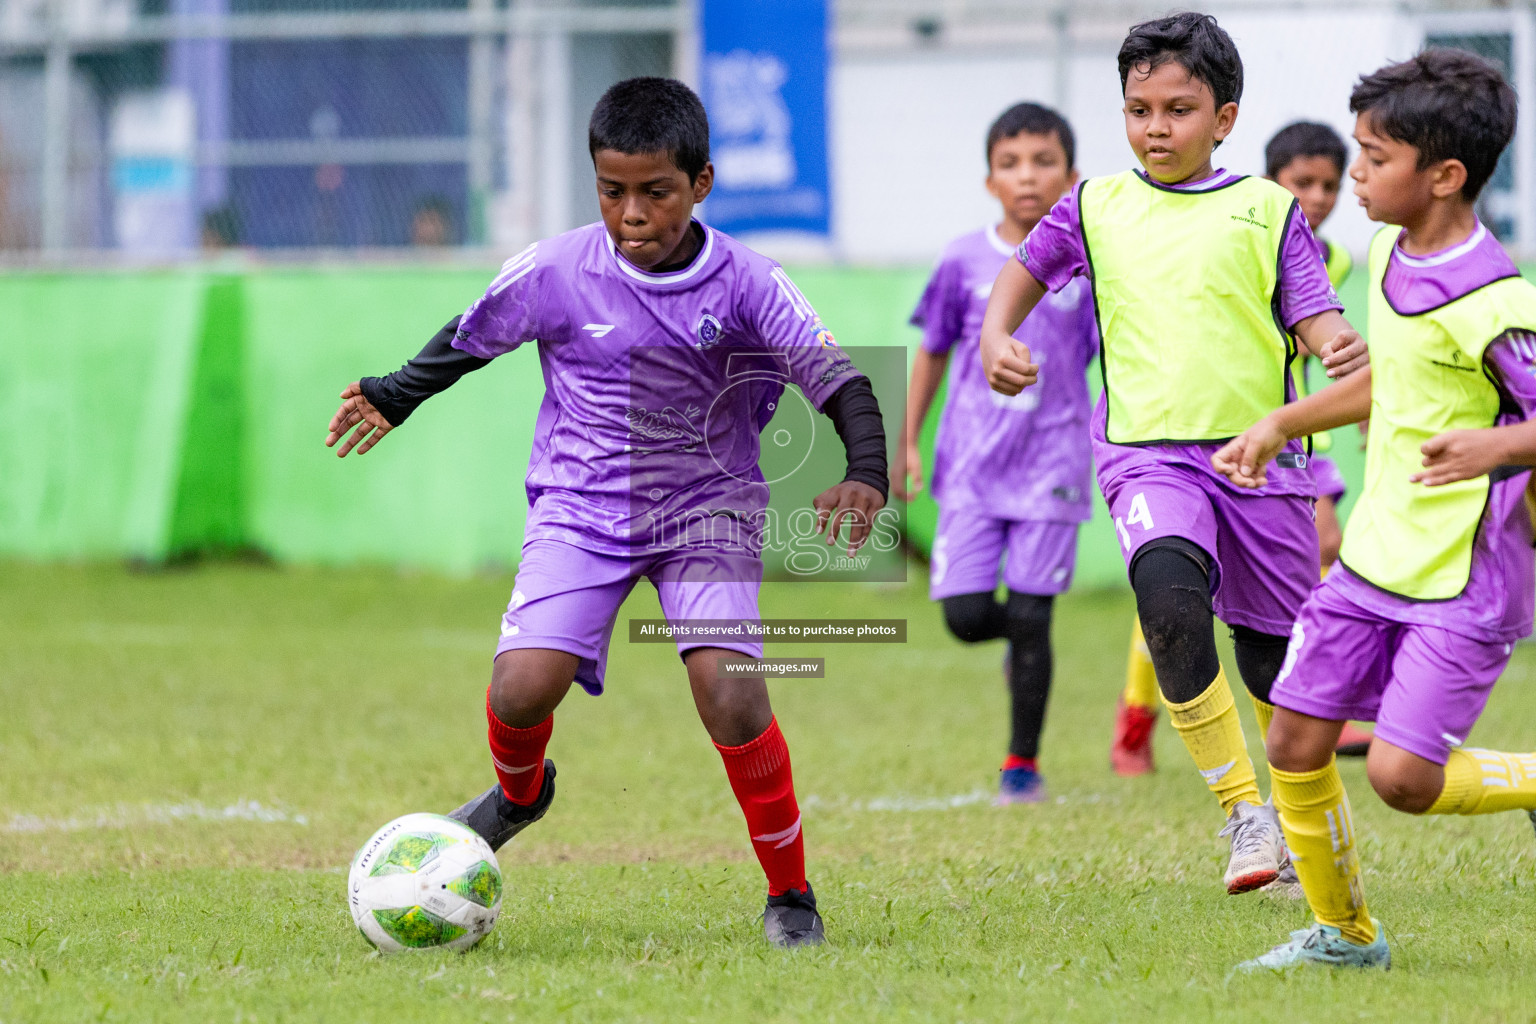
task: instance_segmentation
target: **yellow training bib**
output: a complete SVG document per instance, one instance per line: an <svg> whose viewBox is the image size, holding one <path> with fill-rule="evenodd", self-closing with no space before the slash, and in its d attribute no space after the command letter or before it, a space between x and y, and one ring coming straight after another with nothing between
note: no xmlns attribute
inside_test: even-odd
<svg viewBox="0 0 1536 1024"><path fill-rule="evenodd" d="M1434 487L1410 482L1409 476L1423 469L1420 446L1430 438L1450 430L1494 427L1501 406L1500 393L1484 371L1483 356L1487 346L1509 329L1536 330L1536 288L1517 276L1498 280L1434 309L1415 315L1399 315L1388 301L1381 285L1400 229L1388 227L1377 234L1370 249L1369 339L1372 370L1371 413L1364 486L1345 530L1341 559L1351 571L1384 590L1416 600L1446 600L1458 596L1468 583L1473 548L1491 484L1487 476Z"/></svg>
<svg viewBox="0 0 1536 1024"><path fill-rule="evenodd" d="M1079 191L1079 212L1101 335L1101 369L1108 407L1107 440L1121 444L1221 441L1235 436L1285 402L1288 366L1295 354L1294 341L1278 320L1276 305L1280 253L1289 218L1301 215L1290 192L1267 180L1247 177L1205 192L1185 192L1153 184L1134 171L1086 181Z"/></svg>

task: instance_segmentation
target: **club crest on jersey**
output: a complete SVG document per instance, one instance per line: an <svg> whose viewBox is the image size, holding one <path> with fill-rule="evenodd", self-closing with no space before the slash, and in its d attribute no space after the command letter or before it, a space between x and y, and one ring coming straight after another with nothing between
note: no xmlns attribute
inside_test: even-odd
<svg viewBox="0 0 1536 1024"><path fill-rule="evenodd" d="M817 330L815 337L817 342L824 347L836 347L837 343L832 333L823 326Z"/></svg>
<svg viewBox="0 0 1536 1024"><path fill-rule="evenodd" d="M710 313L704 313L697 324L695 330L698 346L702 349L709 349L718 343L723 333L722 323Z"/></svg>

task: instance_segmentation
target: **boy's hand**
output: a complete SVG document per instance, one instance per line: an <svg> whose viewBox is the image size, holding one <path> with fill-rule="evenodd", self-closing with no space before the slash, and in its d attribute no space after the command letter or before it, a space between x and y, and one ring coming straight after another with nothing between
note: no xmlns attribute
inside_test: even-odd
<svg viewBox="0 0 1536 1024"><path fill-rule="evenodd" d="M1357 331L1349 327L1340 331L1322 347L1320 358L1329 378L1339 378L1363 368L1369 364L1368 350L1365 340Z"/></svg>
<svg viewBox="0 0 1536 1024"><path fill-rule="evenodd" d="M892 468L891 477L891 493L903 501L910 501L922 492L924 486L923 465L922 456L916 443L908 443L902 447L903 455Z"/></svg>
<svg viewBox="0 0 1536 1024"><path fill-rule="evenodd" d="M842 524L846 521L849 527L847 552L851 557L866 540L872 526L874 515L885 505L885 500L876 488L858 481L843 481L822 493L813 500L813 506L817 514L817 534L826 533L828 546L838 542Z"/></svg>
<svg viewBox="0 0 1536 1024"><path fill-rule="evenodd" d="M1212 457L1213 468L1227 477L1237 486L1252 489L1264 486L1267 482L1265 468L1284 448L1290 439L1271 417L1266 417L1218 450Z"/></svg>
<svg viewBox="0 0 1536 1024"><path fill-rule="evenodd" d="M1036 384L1040 367L1032 362L1029 348L1010 334L994 334L984 329L980 340L982 360L987 381L993 390L1008 396L1016 395L1026 387Z"/></svg>
<svg viewBox="0 0 1536 1024"><path fill-rule="evenodd" d="M1421 446L1425 471L1410 475L1410 481L1428 486L1436 486L1478 477L1486 474L1511 460L1499 432L1485 429L1465 429L1451 431L1432 437Z"/></svg>
<svg viewBox="0 0 1536 1024"><path fill-rule="evenodd" d="M344 457L355 448L359 455L364 454L380 441L393 427L362 393L359 382L354 381L341 393L342 403L330 422L326 443L326 447L334 447L354 424L359 427L337 452L338 457Z"/></svg>

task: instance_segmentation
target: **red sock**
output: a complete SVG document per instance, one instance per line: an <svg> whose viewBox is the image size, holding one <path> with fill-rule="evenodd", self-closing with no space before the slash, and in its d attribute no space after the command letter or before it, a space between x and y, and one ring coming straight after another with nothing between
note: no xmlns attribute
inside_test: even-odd
<svg viewBox="0 0 1536 1024"><path fill-rule="evenodd" d="M754 850L768 879L770 895L781 895L789 889L804 890L806 883L800 812L795 798L788 748L775 718L759 737L742 746L728 747L717 744L730 784L746 818Z"/></svg>
<svg viewBox="0 0 1536 1024"><path fill-rule="evenodd" d="M1037 758L1024 758L1010 753L1005 759L1000 770L1005 771L1021 768L1026 768L1032 771L1037 770Z"/></svg>
<svg viewBox="0 0 1536 1024"><path fill-rule="evenodd" d="M487 694L487 713L490 751L496 772L504 793L514 803L525 805L532 804L540 794L544 777L544 755L552 730L552 715L530 728L514 728L503 723L491 710Z"/></svg>

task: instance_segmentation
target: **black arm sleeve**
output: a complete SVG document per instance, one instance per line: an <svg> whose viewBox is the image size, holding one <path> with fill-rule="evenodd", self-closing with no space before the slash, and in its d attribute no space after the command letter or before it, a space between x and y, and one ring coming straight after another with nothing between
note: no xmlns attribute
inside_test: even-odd
<svg viewBox="0 0 1536 1024"><path fill-rule="evenodd" d="M876 397L868 379L861 376L852 379L838 388L824 404L823 411L831 420L845 447L848 466L844 480L861 482L877 489L883 497L888 497L889 489L888 465L883 421Z"/></svg>
<svg viewBox="0 0 1536 1024"><path fill-rule="evenodd" d="M430 397L447 389L465 374L489 364L490 360L482 359L452 347L451 343L456 334L461 317L455 317L430 340L420 353L398 370L384 377L366 377L361 379L360 387L364 395L394 427L400 426L420 404Z"/></svg>

